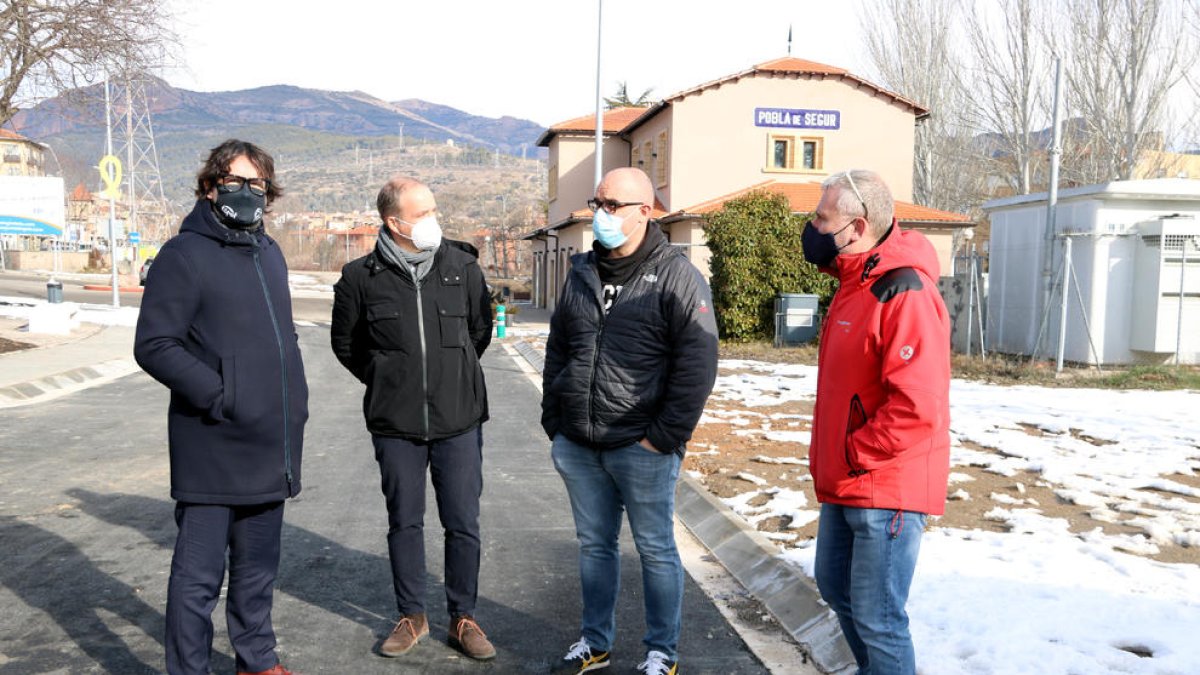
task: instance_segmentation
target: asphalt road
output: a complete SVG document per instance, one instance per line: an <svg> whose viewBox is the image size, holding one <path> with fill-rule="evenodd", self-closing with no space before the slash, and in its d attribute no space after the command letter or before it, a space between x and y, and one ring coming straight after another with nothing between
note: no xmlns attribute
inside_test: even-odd
<svg viewBox="0 0 1200 675"><path fill-rule="evenodd" d="M329 354L326 328L300 328L310 386L312 415L306 432L303 494L287 505L274 620L284 662L304 673L485 672L498 673L544 673L578 636L579 595L576 545L565 491L550 462L548 444L537 425L538 391L497 347L484 356L493 418L485 427L485 479L482 527L484 546L478 618L499 649L499 657L487 665L470 661L445 645L447 626L441 580L441 540L431 488L427 514L428 606L433 634L400 660L382 658L373 652L396 618L386 555L386 519L371 447L360 416L361 387ZM169 495L165 439L166 392L141 373L49 403L0 411L0 608L0 673L149 673L163 670L162 641L167 573L175 532ZM687 578L681 655L683 673L766 673L701 590ZM613 673L632 673L643 654L640 574L631 540L626 533ZM234 672L221 606L215 611L214 673Z"/></svg>
<svg viewBox="0 0 1200 675"><path fill-rule="evenodd" d="M8 296L41 299L47 298L46 277L33 274L10 271L0 274L0 296ZM328 322L332 305L332 294L324 294L320 297L293 297L293 313L296 320L315 322ZM85 282L71 279L62 279L64 300L70 302L98 304L107 305L111 303L111 290L87 290L83 288ZM143 293L138 292L119 293L121 306L139 307Z"/></svg>

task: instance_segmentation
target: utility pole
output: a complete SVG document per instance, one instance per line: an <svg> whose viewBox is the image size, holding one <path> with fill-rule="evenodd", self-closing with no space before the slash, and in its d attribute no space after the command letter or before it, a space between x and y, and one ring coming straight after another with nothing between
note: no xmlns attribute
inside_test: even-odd
<svg viewBox="0 0 1200 675"><path fill-rule="evenodd" d="M596 93L595 110L594 190L601 183L603 169L602 154L603 124L603 101L601 93L602 35L603 0L597 0L598 8L597 31Z"/></svg>
<svg viewBox="0 0 1200 675"><path fill-rule="evenodd" d="M117 189L110 186L107 191L109 198L109 250L111 266L111 303L114 308L120 307L119 288L116 253L115 220L115 200L114 193ZM111 157L113 152L112 137L111 104L110 85L107 76L105 82L106 143L106 156Z"/></svg>
<svg viewBox="0 0 1200 675"><path fill-rule="evenodd" d="M1052 141L1050 151L1050 169L1046 223L1046 227L1043 242L1042 296L1043 308L1047 308L1051 300L1053 269L1053 254L1056 226L1057 193L1061 147L1061 103L1062 91L1061 82L1062 66L1061 57L1055 57L1055 68L1054 108L1052 113L1053 127Z"/></svg>

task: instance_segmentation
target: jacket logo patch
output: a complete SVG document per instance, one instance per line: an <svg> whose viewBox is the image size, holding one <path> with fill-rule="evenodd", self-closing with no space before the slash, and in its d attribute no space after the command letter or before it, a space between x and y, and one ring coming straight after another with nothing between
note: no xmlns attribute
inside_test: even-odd
<svg viewBox="0 0 1200 675"><path fill-rule="evenodd" d="M698 311L702 313L707 313L709 310L706 300L701 300L699 306Z"/></svg>
<svg viewBox="0 0 1200 675"><path fill-rule="evenodd" d="M899 353L899 357L903 360L907 361L907 360L911 359L914 354L914 348L910 345L905 345L900 348Z"/></svg>
<svg viewBox="0 0 1200 675"><path fill-rule="evenodd" d="M643 276L643 279L648 283L656 283L658 279L657 275L649 273Z"/></svg>

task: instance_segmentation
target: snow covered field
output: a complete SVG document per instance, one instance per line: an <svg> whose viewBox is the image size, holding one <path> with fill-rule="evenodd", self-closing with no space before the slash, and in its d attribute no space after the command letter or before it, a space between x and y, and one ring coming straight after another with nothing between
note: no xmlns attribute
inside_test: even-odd
<svg viewBox="0 0 1200 675"><path fill-rule="evenodd" d="M951 390L953 467L973 466L1004 477L1030 471L1061 500L1085 508L1093 520L1122 523L1135 533L1107 534L1099 529L1071 533L1065 519L1045 516L1036 499L972 493L969 477L958 471L949 490L960 500L991 499L999 504L984 517L1008 525L1009 533L934 527L925 537L909 604L919 670L925 675L991 674L1200 673L1200 565L1163 563L1147 558L1165 546L1200 547L1200 458L1200 392L1122 391L1001 386L954 380ZM798 444L808 441L796 415L756 413L755 408L814 397L817 371L811 366L723 360L721 368L739 372L720 377L711 400L725 410L705 416ZM818 507L801 492L760 484L757 492L749 481L748 492L726 501L751 522L786 514L797 528L815 519ZM811 541L801 541L782 555L811 575L814 551ZM781 470L803 469L805 451L797 446L797 457L779 460ZM749 506L750 500L764 492L772 497L765 505Z"/></svg>

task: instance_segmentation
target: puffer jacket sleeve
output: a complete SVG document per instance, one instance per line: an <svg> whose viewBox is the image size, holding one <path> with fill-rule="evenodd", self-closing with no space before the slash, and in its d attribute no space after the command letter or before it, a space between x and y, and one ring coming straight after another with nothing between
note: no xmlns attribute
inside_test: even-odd
<svg viewBox="0 0 1200 675"><path fill-rule="evenodd" d="M879 328L882 388L886 395L882 403L862 426L849 435L847 441L852 452L868 470L910 448L929 447L934 435L945 432L949 425L949 386L950 376L949 325L945 307L931 280L923 278L924 290L900 294L882 305Z"/></svg>
<svg viewBox="0 0 1200 675"><path fill-rule="evenodd" d="M551 317L549 335L547 339L542 374L542 409L541 424L548 437L553 440L560 426L561 409L557 394L554 391L552 385L567 363L567 344L565 320L563 308L566 301L566 294L571 282L570 273L559 294L555 309Z"/></svg>
<svg viewBox="0 0 1200 675"><path fill-rule="evenodd" d="M349 263L343 268L341 277L334 287L335 296L332 310L330 336L332 351L340 363L357 378L365 383L368 354L363 342L362 309L358 284L351 279L355 272L351 267L354 263Z"/></svg>
<svg viewBox="0 0 1200 675"><path fill-rule="evenodd" d="M150 271L139 313L135 337L134 356L140 367L193 407L205 411L214 419L222 419L221 408L223 385L221 375L184 346L193 320L200 306L200 284L185 255L174 248L168 247L161 251Z"/></svg>
<svg viewBox="0 0 1200 675"><path fill-rule="evenodd" d="M669 325L670 362L664 396L658 415L647 430L646 437L657 450L666 453L682 453L700 418L716 378L718 355L718 335L709 287L697 269L677 257L677 265L664 290L663 311Z"/></svg>

